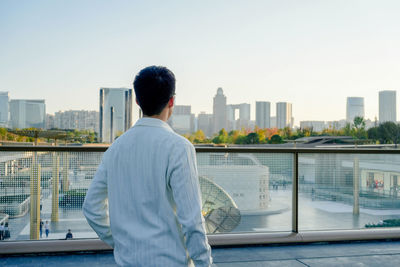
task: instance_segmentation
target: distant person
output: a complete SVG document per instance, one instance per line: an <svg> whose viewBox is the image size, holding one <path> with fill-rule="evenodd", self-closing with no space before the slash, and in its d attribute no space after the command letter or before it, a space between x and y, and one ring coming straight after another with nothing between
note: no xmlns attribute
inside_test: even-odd
<svg viewBox="0 0 400 267"><path fill-rule="evenodd" d="M3 240L7 239L11 237L9 227L9 225L7 221L4 225L3 236Z"/></svg>
<svg viewBox="0 0 400 267"><path fill-rule="evenodd" d="M68 231L65 238L66 240L71 239L73 239L73 235L70 228L69 230L68 228Z"/></svg>
<svg viewBox="0 0 400 267"><path fill-rule="evenodd" d="M46 221L44 225L46 237L47 239L50 231L50 226L48 221Z"/></svg>
<svg viewBox="0 0 400 267"><path fill-rule="evenodd" d="M39 226L40 230L40 238L42 238L43 228L43 224L44 224L42 220L40 220L40 228Z"/></svg>
<svg viewBox="0 0 400 267"><path fill-rule="evenodd" d="M103 155L102 161L88 190L83 207L83 211L89 223L102 240L114 248L114 257L117 264L123 266L193 266L210 266L212 262L211 250L206 237L204 219L201 213L201 200L194 147L188 140L175 133L166 122L172 114L175 98L175 78L173 73L165 67L150 66L140 71L134 82L136 101L143 112L144 117L138 120L135 125L116 140Z"/></svg>
<svg viewBox="0 0 400 267"><path fill-rule="evenodd" d="M3 240L4 238L4 226L2 222L0 225L0 240Z"/></svg>

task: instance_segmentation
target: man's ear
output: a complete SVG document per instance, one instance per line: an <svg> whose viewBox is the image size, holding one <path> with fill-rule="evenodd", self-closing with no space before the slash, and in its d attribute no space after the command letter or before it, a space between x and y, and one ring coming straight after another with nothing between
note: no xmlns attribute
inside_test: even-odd
<svg viewBox="0 0 400 267"><path fill-rule="evenodd" d="M173 105L174 107L174 97L171 97L168 103L168 107L171 108Z"/></svg>

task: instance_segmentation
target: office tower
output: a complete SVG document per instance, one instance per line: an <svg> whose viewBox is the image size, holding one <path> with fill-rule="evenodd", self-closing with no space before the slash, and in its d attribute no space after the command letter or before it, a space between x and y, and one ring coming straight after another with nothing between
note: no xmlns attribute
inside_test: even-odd
<svg viewBox="0 0 400 267"><path fill-rule="evenodd" d="M243 128L248 128L250 124L250 108L251 108L250 104L244 103L241 104L229 105L226 106L227 118L227 128L225 128L227 131L236 130ZM236 111L239 111L239 118L236 118Z"/></svg>
<svg viewBox="0 0 400 267"><path fill-rule="evenodd" d="M99 112L95 111L79 110L69 110L67 111L60 111L55 113L54 122L54 127L60 129L67 129L88 130L98 132L99 128Z"/></svg>
<svg viewBox="0 0 400 267"><path fill-rule="evenodd" d="M9 92L0 92L0 127L6 127L8 126L9 118Z"/></svg>
<svg viewBox="0 0 400 267"><path fill-rule="evenodd" d="M271 128L270 113L270 102L266 102L256 101L256 126L260 128Z"/></svg>
<svg viewBox="0 0 400 267"><path fill-rule="evenodd" d="M173 128L176 133L183 134L190 133L194 132L194 114L191 113L191 106L189 105L175 105L174 108L173 113L169 120L168 119L168 124Z"/></svg>
<svg viewBox="0 0 400 267"><path fill-rule="evenodd" d="M244 128L248 128L250 124L250 119L251 105L246 103L241 103L243 104L239 104L239 118L237 122L237 125L238 129Z"/></svg>
<svg viewBox="0 0 400 267"><path fill-rule="evenodd" d="M292 109L292 105L291 103L283 102L280 102L276 103L276 120L277 128L280 129L287 127L292 128L293 126Z"/></svg>
<svg viewBox="0 0 400 267"><path fill-rule="evenodd" d="M227 99L223 92L222 88L218 88L217 90L217 94L215 96L213 100L213 121L214 125L213 132L215 133L219 132L222 128L226 129L227 127L227 106L226 108Z"/></svg>
<svg viewBox="0 0 400 267"><path fill-rule="evenodd" d="M45 129L46 126L45 121L46 117L46 113L45 100L10 100L10 123L12 128L17 128L21 129L26 128L36 128Z"/></svg>
<svg viewBox="0 0 400 267"><path fill-rule="evenodd" d="M327 128L326 125L325 121L300 121L300 128L303 129L311 129L316 132L320 132Z"/></svg>
<svg viewBox="0 0 400 267"><path fill-rule="evenodd" d="M355 117L363 117L364 119L364 98L362 97L347 97L346 116L346 121L351 123L353 122Z"/></svg>
<svg viewBox="0 0 400 267"><path fill-rule="evenodd" d="M271 128L276 128L277 127L277 123L276 116L271 116L270 125Z"/></svg>
<svg viewBox="0 0 400 267"><path fill-rule="evenodd" d="M397 123L396 122L396 111L397 113L396 106L396 91L386 90L379 92L379 122L381 123L389 121Z"/></svg>
<svg viewBox="0 0 400 267"><path fill-rule="evenodd" d="M201 112L198 116L197 120L198 130L202 130L204 134L208 137L211 137L213 133L213 115L211 114L206 114L205 112Z"/></svg>
<svg viewBox="0 0 400 267"><path fill-rule="evenodd" d="M100 88L100 99L99 122L99 128L100 138L101 142L112 143L114 139L122 134L132 126L133 120L136 121L139 117L139 112L135 105L135 109L134 107L135 114L132 114L133 107L132 98L132 89L124 88Z"/></svg>
<svg viewBox="0 0 400 267"><path fill-rule="evenodd" d="M44 128L48 129L46 130L56 128L55 125L55 115L50 114L46 114L46 127Z"/></svg>

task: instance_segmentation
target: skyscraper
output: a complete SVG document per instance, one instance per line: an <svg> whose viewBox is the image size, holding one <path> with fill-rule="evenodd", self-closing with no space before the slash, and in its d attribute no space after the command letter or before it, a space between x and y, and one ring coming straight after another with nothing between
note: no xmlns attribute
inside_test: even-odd
<svg viewBox="0 0 400 267"><path fill-rule="evenodd" d="M0 92L0 127L5 127L8 125L9 117L9 92Z"/></svg>
<svg viewBox="0 0 400 267"><path fill-rule="evenodd" d="M132 126L133 115L135 115L135 121L138 119L139 115L137 108L135 106L135 113L136 114L132 114L133 105L132 107L132 89L124 88L100 88L100 101L99 120L100 138L101 142L112 143L116 137L117 137L127 130Z"/></svg>
<svg viewBox="0 0 400 267"><path fill-rule="evenodd" d="M174 108L172 115L168 120L168 124L173 128L176 133L183 134L190 133L194 132L194 114L191 113L191 106L189 105L175 105Z"/></svg>
<svg viewBox="0 0 400 267"><path fill-rule="evenodd" d="M381 123L389 121L394 122L396 122L396 111L397 113L396 106L396 91L386 90L379 92L379 122Z"/></svg>
<svg viewBox="0 0 400 267"><path fill-rule="evenodd" d="M55 112L54 121L54 127L60 129L70 129L87 130L91 130L97 132L99 131L99 114L97 111L77 110L70 110L64 111Z"/></svg>
<svg viewBox="0 0 400 267"><path fill-rule="evenodd" d="M233 130L237 130L243 128L248 128L250 124L250 111L251 107L250 104L244 103L240 103L242 104L227 105L227 128L224 128L229 131ZM239 116L237 119L236 114L237 109L239 112Z"/></svg>
<svg viewBox="0 0 400 267"><path fill-rule="evenodd" d="M227 106L226 108L227 99L223 92L222 88L218 88L217 93L214 98L213 101L213 121L214 125L213 132L215 133L222 129L223 128L227 129Z"/></svg>
<svg viewBox="0 0 400 267"><path fill-rule="evenodd" d="M364 98L362 97L347 97L346 116L346 121L351 123L353 122L355 117L363 117L364 119Z"/></svg>
<svg viewBox="0 0 400 267"><path fill-rule="evenodd" d="M198 114L198 121L197 119L198 125L198 130L202 130L207 137L211 137L213 133L213 125L212 123L213 119L213 115L211 114L207 114L204 112L200 112L202 113Z"/></svg>
<svg viewBox="0 0 400 267"><path fill-rule="evenodd" d="M292 105L291 103L283 102L280 102L276 103L276 120L277 128L280 129L287 127L291 128L293 127L292 110Z"/></svg>
<svg viewBox="0 0 400 267"><path fill-rule="evenodd" d="M256 126L258 126L260 128L271 128L270 115L270 102L268 102L256 101Z"/></svg>
<svg viewBox="0 0 400 267"><path fill-rule="evenodd" d="M45 100L10 100L10 124L12 128L21 128L19 129L28 128L38 128L45 129L46 126L45 121L46 117L46 113Z"/></svg>

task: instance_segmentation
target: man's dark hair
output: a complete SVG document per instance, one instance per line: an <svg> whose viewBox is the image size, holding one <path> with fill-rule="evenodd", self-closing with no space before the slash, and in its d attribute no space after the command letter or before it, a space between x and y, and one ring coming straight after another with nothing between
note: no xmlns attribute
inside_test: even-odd
<svg viewBox="0 0 400 267"><path fill-rule="evenodd" d="M175 95L175 78L174 74L170 70L165 67L161 66L150 66L141 70L136 76L133 84L136 96L137 101L142 110L144 115L151 116L160 114L167 104L170 98Z"/></svg>

